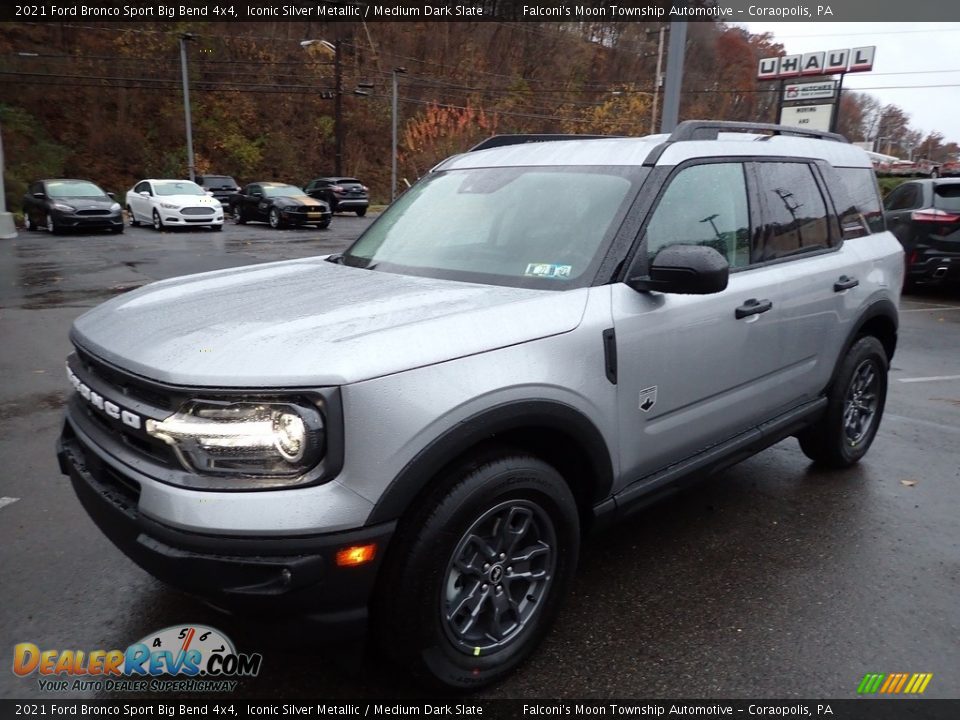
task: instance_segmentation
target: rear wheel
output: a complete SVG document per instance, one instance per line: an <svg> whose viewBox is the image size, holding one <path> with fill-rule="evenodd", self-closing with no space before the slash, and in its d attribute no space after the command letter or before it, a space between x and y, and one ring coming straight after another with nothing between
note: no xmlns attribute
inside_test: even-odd
<svg viewBox="0 0 960 720"><path fill-rule="evenodd" d="M137 227L141 224L139 220L137 220L132 209L128 204L126 210L130 226L133 227Z"/></svg>
<svg viewBox="0 0 960 720"><path fill-rule="evenodd" d="M474 458L460 466L402 522L386 561L376 599L377 630L383 650L397 663L428 684L457 688L475 688L492 683L509 673L530 654L548 630L575 569L579 547L578 509L568 487L555 468L534 457L522 454L500 454Z"/></svg>
<svg viewBox="0 0 960 720"><path fill-rule="evenodd" d="M798 437L802 451L811 460L829 467L842 468L852 466L865 455L874 439L881 420L886 398L888 361L882 343L872 335L858 338L842 361L835 380L828 394L828 405L825 414L817 423L801 433Z"/></svg>
<svg viewBox="0 0 960 720"><path fill-rule="evenodd" d="M356 211L356 216L361 217L365 216L366 212L367 212L367 208L358 208Z"/></svg>

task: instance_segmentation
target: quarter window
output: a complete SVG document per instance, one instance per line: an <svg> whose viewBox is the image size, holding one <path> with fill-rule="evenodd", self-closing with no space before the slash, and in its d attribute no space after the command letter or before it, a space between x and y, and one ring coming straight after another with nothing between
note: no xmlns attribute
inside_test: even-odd
<svg viewBox="0 0 960 720"><path fill-rule="evenodd" d="M764 221L753 260L757 262L765 262L801 253L831 247L827 208L811 167L805 163L757 163L758 177L763 207Z"/></svg>
<svg viewBox="0 0 960 720"><path fill-rule="evenodd" d="M660 200L646 229L647 256L652 260L662 248L672 245L701 245L713 247L725 257L731 267L742 267L749 264L749 212L743 165L739 163L711 163L687 167L674 176Z"/></svg>

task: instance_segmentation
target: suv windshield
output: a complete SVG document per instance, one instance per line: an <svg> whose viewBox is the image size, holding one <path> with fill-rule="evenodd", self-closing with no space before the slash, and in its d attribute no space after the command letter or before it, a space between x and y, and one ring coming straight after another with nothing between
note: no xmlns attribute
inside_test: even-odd
<svg viewBox="0 0 960 720"><path fill-rule="evenodd" d="M237 187L236 181L232 177L226 176L206 176L202 178L201 183L203 187L211 189L233 188Z"/></svg>
<svg viewBox="0 0 960 720"><path fill-rule="evenodd" d="M101 197L105 196L104 191L94 184L88 181L49 181L46 183L47 195L52 198L64 198L71 197L75 198L90 197Z"/></svg>
<svg viewBox="0 0 960 720"><path fill-rule="evenodd" d="M204 196L206 192L196 184L190 181L167 181L163 182L154 182L154 190L157 196L192 195Z"/></svg>
<svg viewBox="0 0 960 720"><path fill-rule="evenodd" d="M610 237L615 232L646 171L638 167L575 167L517 167L468 169L439 172L414 186L396 201L343 255L343 264L392 272L519 287L563 289L588 285Z"/></svg>

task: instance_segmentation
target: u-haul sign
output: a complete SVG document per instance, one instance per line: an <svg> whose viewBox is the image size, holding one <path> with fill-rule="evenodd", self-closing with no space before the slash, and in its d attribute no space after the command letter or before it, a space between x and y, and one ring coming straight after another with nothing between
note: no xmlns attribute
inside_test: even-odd
<svg viewBox="0 0 960 720"><path fill-rule="evenodd" d="M787 78L868 71L872 70L875 56L875 45L874 46L791 55L763 59L759 61L757 78L761 80L783 79Z"/></svg>

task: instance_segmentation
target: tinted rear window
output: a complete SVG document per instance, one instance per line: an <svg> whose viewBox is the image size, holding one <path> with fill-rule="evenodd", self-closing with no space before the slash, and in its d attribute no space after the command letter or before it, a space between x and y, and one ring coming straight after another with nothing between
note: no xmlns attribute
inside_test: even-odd
<svg viewBox="0 0 960 720"><path fill-rule="evenodd" d="M881 232L885 229L881 203L874 171L869 168L836 168L839 175L857 211L863 215L871 232Z"/></svg>
<svg viewBox="0 0 960 720"><path fill-rule="evenodd" d="M227 176L207 176L202 179L202 185L205 187L214 187L218 188L227 186L236 187L237 185L236 181L231 177Z"/></svg>
<svg viewBox="0 0 960 720"><path fill-rule="evenodd" d="M949 210L960 211L960 183L945 183L936 185L934 189L934 207L945 210Z"/></svg>

